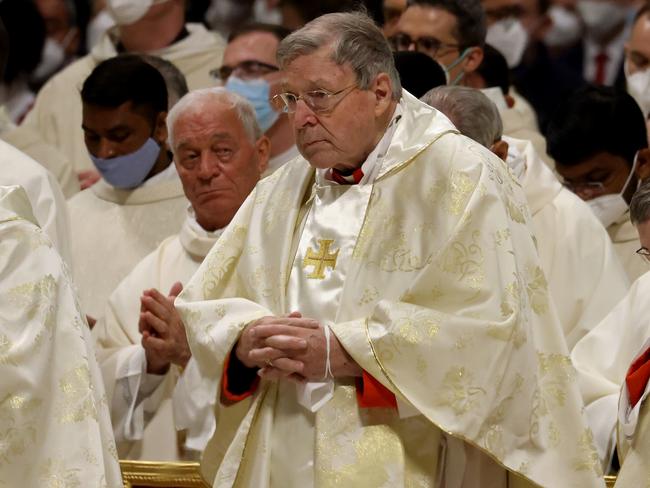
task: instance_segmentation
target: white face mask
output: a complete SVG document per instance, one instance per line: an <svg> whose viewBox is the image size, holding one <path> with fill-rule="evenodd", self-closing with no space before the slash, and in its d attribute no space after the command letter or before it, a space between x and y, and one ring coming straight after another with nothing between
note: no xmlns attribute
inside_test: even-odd
<svg viewBox="0 0 650 488"><path fill-rule="evenodd" d="M486 42L497 49L505 58L509 68L514 68L520 64L523 54L528 44L529 37L527 32L519 20L512 18L508 18L500 20L489 27L487 33Z"/></svg>
<svg viewBox="0 0 650 488"><path fill-rule="evenodd" d="M606 228L615 223L627 212L629 206L623 196L626 191L631 180L635 172L637 163L638 153L635 157L633 165L629 175L621 191L617 194L609 194L600 196L587 201L592 211Z"/></svg>
<svg viewBox="0 0 650 488"><path fill-rule="evenodd" d="M115 25L115 22L111 16L106 10L102 10L88 24L86 32L86 46L89 53L100 41L106 31Z"/></svg>
<svg viewBox="0 0 650 488"><path fill-rule="evenodd" d="M506 100L501 88L497 87L491 87L489 88L480 89L481 92L494 103L499 111L500 112L507 110L508 108Z"/></svg>
<svg viewBox="0 0 650 488"><path fill-rule="evenodd" d="M588 33L598 39L610 34L617 26L625 22L628 16L629 12L628 8L608 0L578 0L576 8L585 24Z"/></svg>
<svg viewBox="0 0 650 488"><path fill-rule="evenodd" d="M647 119L650 112L650 68L630 74L629 73L629 68L627 60L624 66L627 88L628 93L633 97L642 110L645 119Z"/></svg>
<svg viewBox="0 0 650 488"><path fill-rule="evenodd" d="M549 15L552 21L552 25L545 36L544 41L549 47L562 47L571 45L579 40L582 32L582 28L579 16L573 11L559 5L553 5L549 10Z"/></svg>
<svg viewBox="0 0 650 488"><path fill-rule="evenodd" d="M32 79L39 81L45 80L57 71L64 64L66 57L65 50L73 40L75 33L74 29L70 29L61 43L60 43L49 37L47 37L44 44L40 63L32 74Z"/></svg>
<svg viewBox="0 0 650 488"><path fill-rule="evenodd" d="M129 25L134 23L143 18L151 7L157 4L163 3L169 0L106 0L106 9L114 20L117 25Z"/></svg>

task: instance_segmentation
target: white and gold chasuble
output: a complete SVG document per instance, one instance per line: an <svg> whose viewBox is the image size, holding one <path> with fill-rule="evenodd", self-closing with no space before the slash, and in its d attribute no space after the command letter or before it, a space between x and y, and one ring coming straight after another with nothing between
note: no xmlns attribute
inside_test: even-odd
<svg viewBox="0 0 650 488"><path fill-rule="evenodd" d="M300 471L308 457L314 486L396 487L551 486L591 487L604 485L589 429L581 415L581 402L561 331L549 297L529 227L529 217L522 192L503 163L485 149L458 134L446 118L404 92L401 118L373 183L366 207L349 202L345 208L361 222L346 268L341 291L332 291L326 281L333 275L332 266L324 266L323 295L303 302L321 322L334 315L331 330L358 364L395 394L400 404L412 406L417 415L403 416L396 409L359 409L353 382L336 380L333 398L313 414L314 436L309 437L310 421L304 406L288 400L295 391L282 383L263 381L251 398L231 406L218 404L217 429L203 456L202 473L216 487L259 487L294 486L292 479L306 479ZM305 216L318 201L313 168L299 158L259 183L176 302L186 324L194 358L203 376L220 379L225 361L245 326L257 318L291 312L292 270L303 250ZM346 242L336 243L349 231L332 223L333 235L318 235L327 229L314 229L309 245L314 255L332 262L338 249L334 274L344 258ZM303 451L293 466L278 465L277 446ZM291 437L278 437L276 420L296 416ZM339 296L335 312L327 307L333 292ZM304 267L304 273L316 273L314 265Z"/></svg>
<svg viewBox="0 0 650 488"><path fill-rule="evenodd" d="M21 187L0 187L0 378L0 486L33 488L50 487L121 487L122 483L104 389L92 346L88 327L80 311L65 264L55 250L49 237L38 228L25 192Z"/></svg>

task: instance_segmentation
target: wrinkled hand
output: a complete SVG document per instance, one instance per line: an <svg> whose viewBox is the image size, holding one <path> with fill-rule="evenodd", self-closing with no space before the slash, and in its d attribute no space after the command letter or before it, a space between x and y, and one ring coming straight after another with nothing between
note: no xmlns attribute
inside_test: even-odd
<svg viewBox="0 0 650 488"><path fill-rule="evenodd" d="M85 190L93 185L102 178L99 172L95 170L85 170L77 173L78 181L79 181L81 190Z"/></svg>
<svg viewBox="0 0 650 488"><path fill-rule="evenodd" d="M191 357L191 352L188 344L184 325L180 316L174 306L174 300L182 290L182 283L175 283L169 292L169 296L165 296L155 289L145 290L141 298L141 309L139 327L142 337L142 346L144 347L147 360L147 372L155 374L164 374L172 363L184 368Z"/></svg>
<svg viewBox="0 0 650 488"><path fill-rule="evenodd" d="M327 354L327 348L324 327L313 319L305 318L298 312L294 312L288 317L268 317L252 324L250 333L255 338L247 345L248 351L245 359L261 368L260 376L269 379L287 378L299 381L318 381L324 379ZM361 376L362 370L344 349L333 332L330 336L330 368L334 377ZM247 363L238 355L241 362Z"/></svg>

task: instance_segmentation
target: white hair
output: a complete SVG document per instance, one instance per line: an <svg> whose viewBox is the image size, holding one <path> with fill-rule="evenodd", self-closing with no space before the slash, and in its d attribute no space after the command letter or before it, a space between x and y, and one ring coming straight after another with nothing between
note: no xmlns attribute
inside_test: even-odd
<svg viewBox="0 0 650 488"><path fill-rule="evenodd" d="M373 21L364 12L346 12L344 13L331 13L318 17L285 38L280 44L277 51L277 57L280 67L284 68L299 56L308 55L325 46L331 46L331 61L340 66L349 64L356 75L358 85L361 90L368 89L379 73L386 73L392 81L392 98L398 102L401 97L401 84L390 46L381 31Z"/></svg>
<svg viewBox="0 0 650 488"><path fill-rule="evenodd" d="M503 131L503 126L500 114L495 104L485 95L480 91L472 88L460 86L440 86L429 91L421 97L421 101L444 113L454 124L461 133L489 149L493 144L501 139Z"/></svg>
<svg viewBox="0 0 650 488"><path fill-rule="evenodd" d="M641 224L649 220L650 220L650 181L647 181L640 186L633 196L630 205L630 216L631 222L635 225Z"/></svg>
<svg viewBox="0 0 650 488"><path fill-rule="evenodd" d="M174 131L175 125L179 117L188 112L199 112L203 110L210 110L210 104L216 102L227 105L235 111L246 133L253 144L262 136L262 132L257 121L254 108L245 98L222 87L211 87L192 91L188 93L179 100L168 113L167 120L168 137L169 145L174 153Z"/></svg>

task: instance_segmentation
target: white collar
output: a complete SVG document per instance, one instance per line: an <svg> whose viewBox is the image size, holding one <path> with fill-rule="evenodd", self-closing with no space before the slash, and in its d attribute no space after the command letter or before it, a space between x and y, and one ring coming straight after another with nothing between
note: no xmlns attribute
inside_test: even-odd
<svg viewBox="0 0 650 488"><path fill-rule="evenodd" d="M146 180L142 183L141 187L147 187L151 186L165 182L175 180L179 178L176 168L175 163L172 161L169 166L159 173Z"/></svg>
<svg viewBox="0 0 650 488"><path fill-rule="evenodd" d="M217 241L225 229L224 228L213 231L206 231L198 222L194 211L190 204L187 210L187 215L180 232L179 236L182 246L188 253L201 259L205 258L210 250Z"/></svg>

